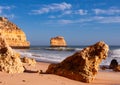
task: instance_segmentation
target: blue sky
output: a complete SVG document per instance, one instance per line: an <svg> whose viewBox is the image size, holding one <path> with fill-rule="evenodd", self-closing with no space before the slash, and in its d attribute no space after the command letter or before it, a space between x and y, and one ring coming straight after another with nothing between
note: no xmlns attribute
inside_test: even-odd
<svg viewBox="0 0 120 85"><path fill-rule="evenodd" d="M4 16L8 18L8 19L16 24L26 33L27 37L27 38L31 43L33 45L49 45L50 38L53 37L60 35L60 36L64 36L65 40L66 40L68 45L88 45L102 40L103 41L110 45L120 45L120 0L0 0L0 16Z"/></svg>

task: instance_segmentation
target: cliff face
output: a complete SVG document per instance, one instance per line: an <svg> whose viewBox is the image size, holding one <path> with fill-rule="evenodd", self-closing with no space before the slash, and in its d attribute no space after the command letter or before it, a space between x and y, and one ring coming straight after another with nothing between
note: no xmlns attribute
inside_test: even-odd
<svg viewBox="0 0 120 85"><path fill-rule="evenodd" d="M30 44L26 39L26 36L24 32L18 27L13 23L8 20L8 19L4 17L0 17L0 33L5 37L6 41L9 45L10 46L14 48L27 48L31 45Z"/></svg>
<svg viewBox="0 0 120 85"><path fill-rule="evenodd" d="M58 36L57 37L51 38L50 43L51 46L54 47L61 47L62 46L63 47L67 46L66 41L65 42L64 37Z"/></svg>

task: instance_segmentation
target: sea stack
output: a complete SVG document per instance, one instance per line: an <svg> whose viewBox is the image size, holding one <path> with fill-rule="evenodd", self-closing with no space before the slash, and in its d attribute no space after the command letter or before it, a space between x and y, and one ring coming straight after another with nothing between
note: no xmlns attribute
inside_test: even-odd
<svg viewBox="0 0 120 85"><path fill-rule="evenodd" d="M15 48L29 48L30 44L27 40L26 37L25 33L16 25L8 20L8 19L4 17L0 17L0 32L4 37L6 40L6 41L10 47Z"/></svg>
<svg viewBox="0 0 120 85"><path fill-rule="evenodd" d="M66 77L72 79L88 83L93 81L94 80L97 73L98 73L98 69L99 65L103 59L105 59L107 57L109 48L107 44L106 44L102 41L100 41L93 45L85 48L83 50L79 51L72 55L68 57L60 63L56 64L51 64L48 68L46 72L46 73L50 74L54 74Z"/></svg>
<svg viewBox="0 0 120 85"><path fill-rule="evenodd" d="M67 45L65 39L64 41L64 37L60 36L58 36L50 39L50 43L51 47L66 47Z"/></svg>

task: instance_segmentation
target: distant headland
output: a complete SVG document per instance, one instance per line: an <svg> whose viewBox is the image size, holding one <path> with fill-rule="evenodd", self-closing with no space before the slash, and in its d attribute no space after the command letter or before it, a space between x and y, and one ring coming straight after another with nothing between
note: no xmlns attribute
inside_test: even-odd
<svg viewBox="0 0 120 85"><path fill-rule="evenodd" d="M27 41L25 33L16 25L8 20L6 17L0 17L0 33L3 37L4 35L4 37L9 45L10 46L13 48L29 48L30 47L30 43L31 42Z"/></svg>

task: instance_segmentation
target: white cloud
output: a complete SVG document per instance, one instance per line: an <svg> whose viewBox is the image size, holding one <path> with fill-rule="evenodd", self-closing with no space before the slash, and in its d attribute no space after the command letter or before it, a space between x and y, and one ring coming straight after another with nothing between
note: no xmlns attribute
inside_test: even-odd
<svg viewBox="0 0 120 85"><path fill-rule="evenodd" d="M103 23L120 23L120 16L116 16L118 17L105 17L103 18L98 22Z"/></svg>
<svg viewBox="0 0 120 85"><path fill-rule="evenodd" d="M8 14L10 15L6 14L3 14L2 16L12 19L16 16L13 14Z"/></svg>
<svg viewBox="0 0 120 85"><path fill-rule="evenodd" d="M73 12L72 10L66 10L62 12L63 13L57 16L59 18L65 15L69 15L74 13Z"/></svg>
<svg viewBox="0 0 120 85"><path fill-rule="evenodd" d="M84 18L86 19L82 18L84 19L71 20L65 19L54 21L53 22L53 23L62 24L71 24L82 23L83 24L84 23L93 21L93 19L91 18Z"/></svg>
<svg viewBox="0 0 120 85"><path fill-rule="evenodd" d="M60 18L65 15L69 15L74 13L70 10L66 10L64 11L58 15L51 15L47 17L52 19L56 18Z"/></svg>
<svg viewBox="0 0 120 85"><path fill-rule="evenodd" d="M12 7L6 6L0 6L0 9L10 9Z"/></svg>
<svg viewBox="0 0 120 85"><path fill-rule="evenodd" d="M109 15L120 14L120 9L116 8L110 8L106 10L100 9L93 9L93 10L96 15L103 14Z"/></svg>
<svg viewBox="0 0 120 85"><path fill-rule="evenodd" d="M111 23L110 24L120 23L120 17L119 16L115 17L108 17L98 16L94 16L95 17L80 18L82 19L70 20L71 19L67 20L69 19L55 20L54 20L49 23L63 24L83 24L92 23L90 24L95 23L103 24L101 23L107 24Z"/></svg>
<svg viewBox="0 0 120 85"><path fill-rule="evenodd" d="M0 6L0 14L4 13L3 12L3 10L7 10L12 9L8 6Z"/></svg>
<svg viewBox="0 0 120 85"><path fill-rule="evenodd" d="M50 10L47 8L43 8L39 10L32 10L32 13L35 14L39 14L48 13Z"/></svg>
<svg viewBox="0 0 120 85"><path fill-rule="evenodd" d="M105 10L99 9L94 9L92 10L96 13L94 14L101 14L105 13Z"/></svg>
<svg viewBox="0 0 120 85"><path fill-rule="evenodd" d="M11 19L15 17L15 15L9 11L11 10L11 9L15 7L16 6L0 6L0 15L8 18L12 18Z"/></svg>
<svg viewBox="0 0 120 85"><path fill-rule="evenodd" d="M110 17L96 16L93 17L83 18L84 19L76 20L80 23L85 23L89 22L100 23L106 23L104 24L113 23L120 23L120 16Z"/></svg>
<svg viewBox="0 0 120 85"><path fill-rule="evenodd" d="M76 11L75 14L85 15L89 12L86 10L80 9Z"/></svg>
<svg viewBox="0 0 120 85"><path fill-rule="evenodd" d="M48 17L52 19L56 18L57 17L52 15L50 16Z"/></svg>
<svg viewBox="0 0 120 85"><path fill-rule="evenodd" d="M62 10L69 9L73 6L72 5L64 2L60 4L54 3L48 6L48 8L50 8L52 10Z"/></svg>
<svg viewBox="0 0 120 85"><path fill-rule="evenodd" d="M42 14L50 12L51 12L55 11L53 12L59 11L63 11L67 9L69 9L73 6L72 5L64 2L63 3L59 3L58 5L58 3L54 3L49 5L45 5L41 8L37 10L32 10L32 13L30 14Z"/></svg>
<svg viewBox="0 0 120 85"><path fill-rule="evenodd" d="M66 10L68 11L64 11L63 14L64 15L72 14L72 11L70 10Z"/></svg>
<svg viewBox="0 0 120 85"><path fill-rule="evenodd" d="M91 22L98 23L106 23L104 24L113 23L120 23L120 17L118 16L113 17L109 17L97 16L93 16L95 17L90 17L81 19L79 20L74 21L72 22L83 23Z"/></svg>
<svg viewBox="0 0 120 85"><path fill-rule="evenodd" d="M72 20L68 20L62 19L64 20L58 20L58 23L63 24L69 24L74 22Z"/></svg>

